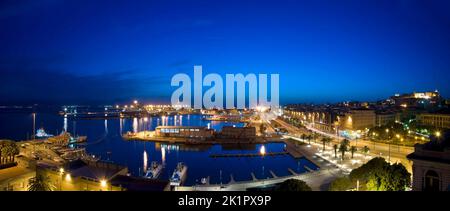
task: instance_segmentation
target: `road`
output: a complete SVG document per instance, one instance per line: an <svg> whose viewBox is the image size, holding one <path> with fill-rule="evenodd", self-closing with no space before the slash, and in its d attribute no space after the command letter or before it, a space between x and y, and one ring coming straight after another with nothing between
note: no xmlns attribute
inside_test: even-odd
<svg viewBox="0 0 450 211"><path fill-rule="evenodd" d="M375 156L379 156L383 157L388 161L392 163L398 162L403 164L409 172L412 172L412 162L407 159L406 156L414 151L414 148L405 146L393 145L365 140L360 139L351 141L351 145L355 146L359 149L365 146L368 146L370 150L368 155ZM276 122L285 128L290 134L298 137L302 134L308 134L309 132L305 129L298 128L284 121L279 119L275 119ZM344 138L340 137L335 136L337 135L326 133L316 129L309 126L306 126L307 129L312 131L329 137L333 139L333 144L337 144Z"/></svg>

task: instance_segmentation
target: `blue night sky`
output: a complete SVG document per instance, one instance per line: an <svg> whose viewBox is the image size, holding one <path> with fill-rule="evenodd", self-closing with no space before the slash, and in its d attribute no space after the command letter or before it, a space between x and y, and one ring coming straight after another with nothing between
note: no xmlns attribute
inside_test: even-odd
<svg viewBox="0 0 450 211"><path fill-rule="evenodd" d="M185 72L192 75L194 65L203 65L204 74L211 73L280 73L280 103L314 102L318 103L348 100L379 100L397 93L419 91L438 90L446 97L450 97L450 1L380 0L370 0L248 1L189 0L171 1L120 1L2 0L0 4L0 103L33 102L76 103L116 103L138 99L150 102L169 102L171 93L175 88L170 87L170 79L175 73Z"/></svg>

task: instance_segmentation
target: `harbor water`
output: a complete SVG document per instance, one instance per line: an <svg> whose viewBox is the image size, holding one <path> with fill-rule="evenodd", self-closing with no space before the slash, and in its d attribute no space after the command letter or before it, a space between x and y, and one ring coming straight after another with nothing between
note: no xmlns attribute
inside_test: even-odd
<svg viewBox="0 0 450 211"><path fill-rule="evenodd" d="M210 177L210 183L229 183L232 174L235 181L252 180L251 172L259 179L272 177L270 170L278 176L285 176L290 174L288 167L298 173L306 172L305 166L316 170L315 165L306 159L295 159L286 154L271 156L241 157L214 157L210 155L221 154L240 154L259 153L263 150L267 153L284 151L284 143L241 145L174 145L151 142L123 140L121 135L129 131L137 132L144 130L154 130L157 126L164 125L193 126L206 126L219 132L224 125L241 127L244 123L221 122L204 120L202 115L177 115L157 117L121 119L97 119L93 120L81 119L69 119L54 113L0 113L0 139L25 140L30 137L34 129L44 128L48 134L57 134L64 130L69 132L73 135L88 136L87 142L78 147L85 147L88 153L99 157L103 160L127 166L132 175L139 176L144 174L144 169L150 165L152 161L163 163L165 167L161 176L162 179L168 179L172 173L178 162L184 162L188 167L186 185L192 185L200 182L202 178Z"/></svg>

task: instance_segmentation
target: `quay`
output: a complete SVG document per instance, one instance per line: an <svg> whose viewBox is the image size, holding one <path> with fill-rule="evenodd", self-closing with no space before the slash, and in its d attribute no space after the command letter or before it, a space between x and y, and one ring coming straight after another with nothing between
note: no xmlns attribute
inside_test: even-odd
<svg viewBox="0 0 450 211"><path fill-rule="evenodd" d="M285 141L286 146L285 149L292 157L296 159L304 157L304 155L295 144L289 141Z"/></svg>
<svg viewBox="0 0 450 211"><path fill-rule="evenodd" d="M123 134L122 137L125 140L133 140L146 141L176 144L204 145L227 144L255 144L278 143L284 142L278 138L273 138L257 137L249 139L229 138L224 138L210 137L206 138L198 137L167 137L155 136L152 131L144 131L134 134Z"/></svg>

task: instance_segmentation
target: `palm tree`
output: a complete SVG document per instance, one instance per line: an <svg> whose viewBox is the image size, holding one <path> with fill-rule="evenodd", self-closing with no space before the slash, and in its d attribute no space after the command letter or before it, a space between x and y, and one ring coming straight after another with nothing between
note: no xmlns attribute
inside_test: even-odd
<svg viewBox="0 0 450 211"><path fill-rule="evenodd" d="M8 163L10 162L10 158L12 150L10 146L5 144L1 149L1 153L3 157L4 163Z"/></svg>
<svg viewBox="0 0 450 211"><path fill-rule="evenodd" d="M303 134L301 134L300 138L304 141L306 139L307 135Z"/></svg>
<svg viewBox="0 0 450 211"><path fill-rule="evenodd" d="M54 187L53 186L50 182L50 181L49 177L39 174L35 174L37 175L29 180L28 191L52 191Z"/></svg>
<svg viewBox="0 0 450 211"><path fill-rule="evenodd" d="M323 137L321 140L321 141L323 145L323 151L325 151L325 145L329 144L331 142L331 138L327 137Z"/></svg>
<svg viewBox="0 0 450 211"><path fill-rule="evenodd" d="M266 129L265 125L263 124L261 124L260 127L260 133L263 134L265 133Z"/></svg>
<svg viewBox="0 0 450 211"><path fill-rule="evenodd" d="M344 160L345 152L349 151L348 150L349 142L347 139L345 139L340 143L339 148L339 152L343 153L342 154L342 155L341 159Z"/></svg>
<svg viewBox="0 0 450 211"><path fill-rule="evenodd" d="M3 153L2 153L4 145L4 142L0 140L0 164L4 163L3 162Z"/></svg>
<svg viewBox="0 0 450 211"><path fill-rule="evenodd" d="M351 155L352 160L354 156L354 154L357 150L356 146L351 146L350 149Z"/></svg>
<svg viewBox="0 0 450 211"><path fill-rule="evenodd" d="M370 150L368 146L364 146L362 149L362 151L365 155L366 157L367 155L367 154L369 151Z"/></svg>
<svg viewBox="0 0 450 211"><path fill-rule="evenodd" d="M19 148L15 142L13 141L7 140L3 140L1 141L0 142L0 164L6 162L14 162L15 158L15 155L18 155L20 152Z"/></svg>
<svg viewBox="0 0 450 211"><path fill-rule="evenodd" d="M314 135L308 135L307 137L309 144L310 146L311 144L311 139L315 138L312 136Z"/></svg>
<svg viewBox="0 0 450 211"><path fill-rule="evenodd" d="M337 158L337 152L338 146L339 145L335 144L333 146L335 154L335 158Z"/></svg>

